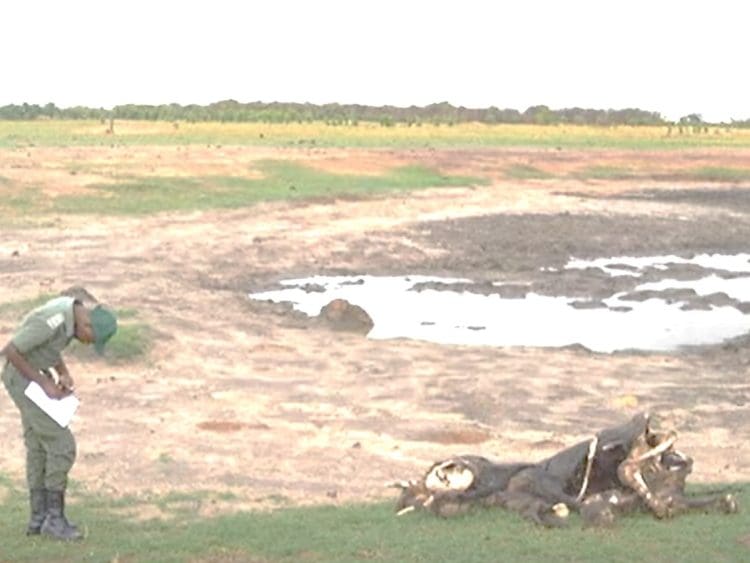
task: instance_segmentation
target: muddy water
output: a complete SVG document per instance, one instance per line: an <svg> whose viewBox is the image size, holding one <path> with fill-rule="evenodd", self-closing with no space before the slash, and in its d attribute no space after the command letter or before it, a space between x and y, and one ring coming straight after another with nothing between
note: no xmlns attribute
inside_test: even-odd
<svg viewBox="0 0 750 563"><path fill-rule="evenodd" d="M640 284L631 292L620 292L599 300L536 294L532 290L510 299L501 295L502 282L495 282L498 293L488 292L486 283L474 292L471 280L420 276L362 276L316 277L282 281L281 289L250 295L253 299L292 303L295 308L311 316L317 315L322 307L333 299L345 299L364 308L371 316L375 325L368 337L375 339L408 338L447 344L550 347L580 345L593 351L607 353L624 350L671 351L687 346L715 344L750 332L750 317L731 303L699 307L675 296L674 290L688 290L693 295L722 295L728 300L750 301L750 261L748 255L698 255L691 259L670 256L605 258L587 261L571 260L566 269L598 268L613 276L641 276L643 271L663 270L668 277L671 264L690 264L696 266L696 278L689 280L664 279ZM701 272L718 270L736 277L722 277L713 273L702 277ZM459 285L462 291L450 289Z"/></svg>

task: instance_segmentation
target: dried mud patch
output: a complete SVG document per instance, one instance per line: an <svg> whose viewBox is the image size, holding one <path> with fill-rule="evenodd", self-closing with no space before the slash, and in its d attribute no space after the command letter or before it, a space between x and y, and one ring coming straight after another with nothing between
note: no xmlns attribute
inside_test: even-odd
<svg viewBox="0 0 750 563"><path fill-rule="evenodd" d="M432 442L440 444L453 444L457 445L468 444L480 444L487 441L491 438L491 433L487 430L475 428L468 428L464 429L458 428L437 428L435 429L427 429L413 434L407 437L413 440Z"/></svg>
<svg viewBox="0 0 750 563"><path fill-rule="evenodd" d="M254 430L252 429L268 430L269 426L262 424L254 424L242 423L234 421L219 420L202 421L195 426L200 430L203 430L211 432L222 433L231 433L240 431L245 429Z"/></svg>
<svg viewBox="0 0 750 563"><path fill-rule="evenodd" d="M727 187L723 185L715 185L711 187L699 187L688 189L682 189L677 187L669 189L651 189L627 191L614 195L606 196L607 199L662 202L674 204L685 204L719 208L732 213L741 213L746 214L750 212L750 187ZM580 193L578 194L567 194L585 198L599 196L589 193Z"/></svg>
<svg viewBox="0 0 750 563"><path fill-rule="evenodd" d="M535 276L540 268L561 267L572 257L585 258L661 255L665 254L688 255L721 251L730 254L746 251L750 233L750 222L737 220L727 229L727 217L721 215L709 216L702 214L695 217L647 217L623 213L591 214L568 213L542 214L535 213L490 215L433 222L422 225L419 237L427 244L443 248L444 255L430 262L429 267L440 271L472 273L490 279L509 274L524 273Z"/></svg>

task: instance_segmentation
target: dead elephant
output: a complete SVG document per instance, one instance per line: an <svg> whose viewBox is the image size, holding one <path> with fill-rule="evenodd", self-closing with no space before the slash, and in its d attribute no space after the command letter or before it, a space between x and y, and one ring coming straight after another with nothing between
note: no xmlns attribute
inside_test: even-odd
<svg viewBox="0 0 750 563"><path fill-rule="evenodd" d="M570 510L578 511L587 525L611 525L619 515L640 510L648 511L658 518L668 518L690 510L710 510L728 513L738 512L738 504L734 495L726 492L694 496L685 494L685 481L692 469L692 458L674 449L677 434L672 430L656 431L649 415L644 413L634 417L627 423L603 430L589 440L582 442L538 463L495 463L481 456L459 456L435 463L420 480L395 483L402 491L396 507L399 515L415 510L426 510L441 516L450 516L465 512L473 506L502 507L512 510L537 523L548 526L559 526L565 523Z"/></svg>

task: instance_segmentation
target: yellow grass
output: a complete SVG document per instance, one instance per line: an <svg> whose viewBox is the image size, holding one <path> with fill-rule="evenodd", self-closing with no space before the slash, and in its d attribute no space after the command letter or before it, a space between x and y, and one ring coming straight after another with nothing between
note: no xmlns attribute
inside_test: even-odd
<svg viewBox="0 0 750 563"><path fill-rule="evenodd" d="M655 148L712 147L735 147L750 146L750 129L711 127L698 129L661 126L619 126L498 124L464 123L453 125L436 125L432 124L384 126L376 123L364 122L354 125L330 125L320 122L288 123L244 123L140 121L114 121L114 135L107 132L109 123L96 121L0 121L0 146L130 144L179 144L202 143L283 146L287 145L415 147L434 146L519 146Z"/></svg>

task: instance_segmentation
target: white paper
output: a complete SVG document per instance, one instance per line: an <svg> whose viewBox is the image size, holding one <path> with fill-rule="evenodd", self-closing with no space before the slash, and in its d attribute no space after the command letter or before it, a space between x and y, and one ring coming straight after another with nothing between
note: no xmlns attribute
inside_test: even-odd
<svg viewBox="0 0 750 563"><path fill-rule="evenodd" d="M72 394L60 399L49 398L40 385L35 382L30 382L25 391L25 395L63 428L67 427L70 423L80 403L79 399Z"/></svg>

